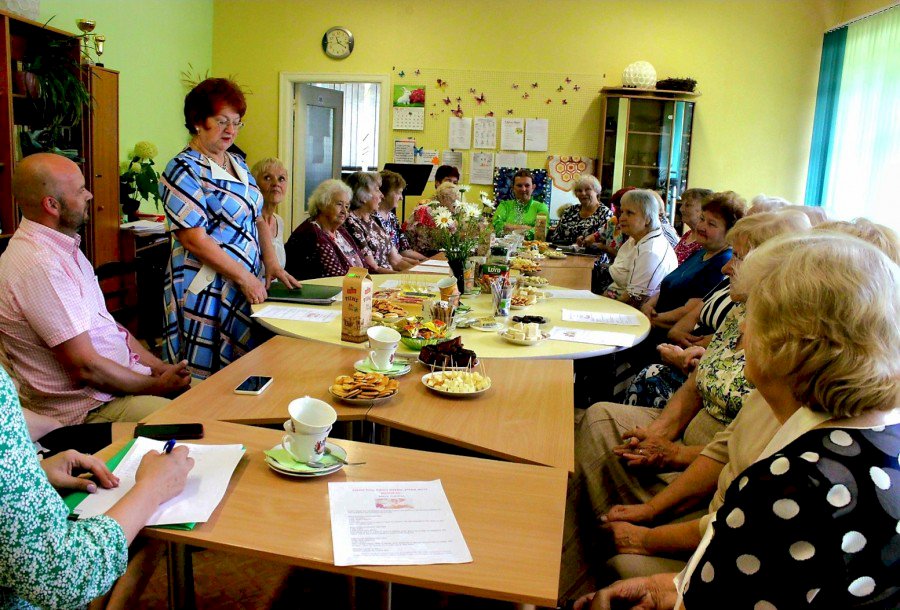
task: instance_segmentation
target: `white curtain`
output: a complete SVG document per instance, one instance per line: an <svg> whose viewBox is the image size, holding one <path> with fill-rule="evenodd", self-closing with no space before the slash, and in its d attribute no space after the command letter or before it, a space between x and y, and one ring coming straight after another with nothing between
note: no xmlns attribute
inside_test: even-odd
<svg viewBox="0 0 900 610"><path fill-rule="evenodd" d="M846 44L836 119L831 171L825 190L824 207L830 217L841 219L865 217L900 230L900 7L896 7L849 26Z"/></svg>

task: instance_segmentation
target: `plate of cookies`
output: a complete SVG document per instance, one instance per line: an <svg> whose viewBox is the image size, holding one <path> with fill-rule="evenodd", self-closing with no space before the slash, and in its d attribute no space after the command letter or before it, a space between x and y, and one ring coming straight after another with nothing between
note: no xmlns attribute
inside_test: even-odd
<svg viewBox="0 0 900 610"><path fill-rule="evenodd" d="M373 406L384 403L392 398L397 394L399 387L399 382L380 373L373 372L369 373L356 372L350 375L339 375L329 389L330 394L338 400L347 404L357 406Z"/></svg>

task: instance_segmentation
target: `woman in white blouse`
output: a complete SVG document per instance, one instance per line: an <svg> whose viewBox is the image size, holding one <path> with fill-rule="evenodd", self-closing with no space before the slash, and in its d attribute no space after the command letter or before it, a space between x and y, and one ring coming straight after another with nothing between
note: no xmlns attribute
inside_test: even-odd
<svg viewBox="0 0 900 610"><path fill-rule="evenodd" d="M253 167L251 172L256 181L263 196L264 202L261 217L268 227L279 263L283 268L286 263L286 257L284 245L284 221L276 212L277 207L281 204L285 197L288 186L288 173L282 161L277 158L271 157L258 161Z"/></svg>

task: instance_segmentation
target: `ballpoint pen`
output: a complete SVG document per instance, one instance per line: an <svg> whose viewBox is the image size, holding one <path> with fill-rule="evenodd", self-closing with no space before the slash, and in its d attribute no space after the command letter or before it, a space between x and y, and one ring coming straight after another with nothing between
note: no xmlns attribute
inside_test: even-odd
<svg viewBox="0 0 900 610"><path fill-rule="evenodd" d="M176 441L175 439L171 439L167 441L166 442L164 446L163 453L168 454L170 454L175 445Z"/></svg>

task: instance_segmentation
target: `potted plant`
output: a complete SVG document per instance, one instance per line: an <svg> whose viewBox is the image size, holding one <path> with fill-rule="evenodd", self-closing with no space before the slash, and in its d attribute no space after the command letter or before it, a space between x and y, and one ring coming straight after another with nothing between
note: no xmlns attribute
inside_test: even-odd
<svg viewBox="0 0 900 610"><path fill-rule="evenodd" d="M120 199L123 210L129 221L137 220L137 214L141 201L153 199L158 209L161 200L158 193L158 187L159 173L155 170L153 158L157 156L159 150L152 142L142 141L136 144L130 161L125 162L124 169L120 175Z"/></svg>
<svg viewBox="0 0 900 610"><path fill-rule="evenodd" d="M73 48L79 44L78 38L60 38L48 35L32 47L33 51L24 64L25 71L32 74L37 81L36 96L30 95L35 112L32 125L35 129L23 133L22 150L27 154L43 151L51 151L78 160L78 150L62 150L70 143L65 133L80 123L85 107L91 103L91 96L81 77L81 67L78 59L80 51L74 53Z"/></svg>

